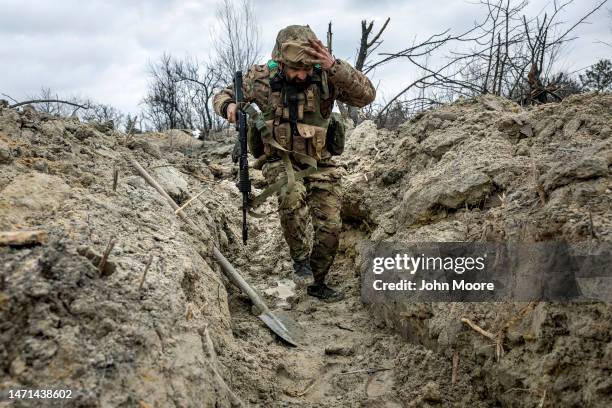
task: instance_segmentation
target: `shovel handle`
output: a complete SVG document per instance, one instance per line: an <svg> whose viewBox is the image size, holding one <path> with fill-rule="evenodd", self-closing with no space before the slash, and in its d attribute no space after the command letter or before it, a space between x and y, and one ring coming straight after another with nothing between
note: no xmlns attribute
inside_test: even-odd
<svg viewBox="0 0 612 408"><path fill-rule="evenodd" d="M269 309L260 297L242 277L224 256L216 247L213 247L213 255L222 268L228 278L248 296L259 311L261 313L269 311Z"/></svg>
<svg viewBox="0 0 612 408"><path fill-rule="evenodd" d="M217 248L213 246L213 256L221 266L226 276L248 296L261 313L269 311L268 308L259 296L242 277L225 257ZM200 229L180 208L176 202L172 199L164 189L140 164L136 159L130 158L130 162L140 175L167 200L168 204L175 210L178 210L177 213L190 227L196 231L200 231Z"/></svg>

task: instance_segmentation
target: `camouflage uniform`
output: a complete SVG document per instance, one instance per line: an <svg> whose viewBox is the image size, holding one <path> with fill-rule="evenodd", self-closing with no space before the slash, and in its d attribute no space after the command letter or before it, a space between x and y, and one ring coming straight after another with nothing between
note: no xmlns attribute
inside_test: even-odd
<svg viewBox="0 0 612 408"><path fill-rule="evenodd" d="M353 106L362 107L372 102L375 97L375 89L367 77L353 68L346 62L338 59L328 72L318 69L313 75L314 84L300 92L299 113L293 113L293 124L288 123L291 115L282 101L288 91L278 89L279 60L284 62L282 53L292 52L291 45L307 38L317 38L308 26L290 26L280 31L272 55L272 59L266 65L253 65L244 77L243 90L245 101L256 103L274 134L274 138L287 152L295 171L303 170L314 162L319 170L315 174L296 180L290 189L286 183L278 194L278 210L282 227L293 261L309 260L316 283L323 283L337 251L341 226L341 185L342 169L334 163L325 143L325 132L329 124L334 102L337 100ZM279 159L279 150L265 143L261 148L249 146L252 153L263 163L262 172L267 182L271 184L286 174L285 161ZM216 113L226 118L226 107L235 101L233 86L229 86L214 96L213 105ZM314 236L312 251L309 247L307 232L309 217L312 221ZM294 132L296 119L299 132Z"/></svg>

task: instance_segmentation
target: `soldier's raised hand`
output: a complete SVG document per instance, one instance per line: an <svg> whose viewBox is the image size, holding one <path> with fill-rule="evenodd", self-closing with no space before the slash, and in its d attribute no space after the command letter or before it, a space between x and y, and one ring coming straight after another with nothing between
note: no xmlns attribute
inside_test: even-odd
<svg viewBox="0 0 612 408"><path fill-rule="evenodd" d="M234 103L230 103L227 107L226 111L227 115L227 120L231 123L235 123L236 121L236 113L237 105Z"/></svg>
<svg viewBox="0 0 612 408"><path fill-rule="evenodd" d="M331 69L335 63L335 58L331 54L327 48L320 40L316 39L308 39L311 49L305 48L306 53L313 58L311 62L314 64L320 64L322 69L327 70Z"/></svg>

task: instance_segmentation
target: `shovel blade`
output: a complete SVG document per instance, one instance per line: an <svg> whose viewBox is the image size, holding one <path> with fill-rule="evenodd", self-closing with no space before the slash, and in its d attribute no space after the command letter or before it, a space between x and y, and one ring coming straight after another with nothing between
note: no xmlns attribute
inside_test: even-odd
<svg viewBox="0 0 612 408"><path fill-rule="evenodd" d="M296 347L303 343L304 337L304 332L300 325L296 322L287 314L282 311L273 311L267 310L258 316L272 331L289 344Z"/></svg>

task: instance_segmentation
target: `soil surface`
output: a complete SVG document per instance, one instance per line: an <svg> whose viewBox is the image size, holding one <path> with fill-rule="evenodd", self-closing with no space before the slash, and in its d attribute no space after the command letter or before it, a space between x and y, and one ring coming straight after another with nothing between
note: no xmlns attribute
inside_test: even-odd
<svg viewBox="0 0 612 408"><path fill-rule="evenodd" d="M291 280L292 267L272 198L257 210L266 218L249 218L250 237L247 246L242 246L240 197L235 184L236 169L229 158L235 136L232 131L215 134L204 143L181 131L126 135L103 126L47 116L27 107L21 111L0 107L0 231L43 229L49 234L43 245L0 246L0 390L48 388L73 390L73 399L64 401L0 400L0 406L151 407L209 407L238 405L269 407L506 407L608 406L612 396L612 306L602 302L571 304L432 303L368 306L360 300L361 242L372 239L399 242L429 241L566 240L571 242L612 241L612 148L612 95L590 93L529 110L495 97L468 99L421 114L392 133L366 121L353 129L340 163L346 167L342 215L344 223L339 252L328 278L330 285L346 293L345 300L327 304L296 290ZM303 327L304 345L294 348L281 341L253 314L250 300L228 281L209 253L215 244L275 311L280 309ZM180 206L203 191L183 211L199 226L197 231L185 226L163 199L128 164L134 157L158 180ZM465 317L499 337L495 343L460 322ZM251 170L256 192L264 186L261 173ZM104 268L99 263L111 239L114 243Z"/></svg>

